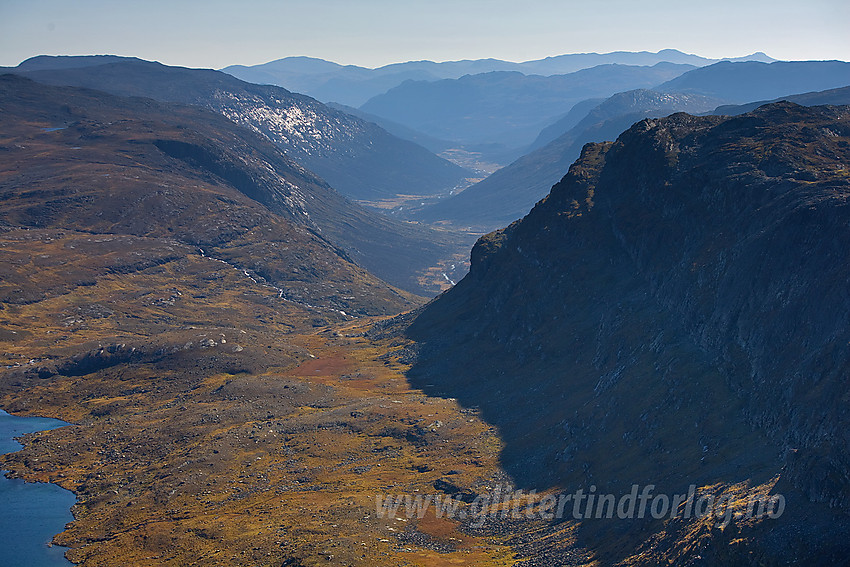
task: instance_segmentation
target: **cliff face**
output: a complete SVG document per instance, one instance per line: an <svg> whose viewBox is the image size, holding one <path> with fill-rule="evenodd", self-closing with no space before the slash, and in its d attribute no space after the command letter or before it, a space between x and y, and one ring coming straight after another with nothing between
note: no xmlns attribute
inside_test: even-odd
<svg viewBox="0 0 850 567"><path fill-rule="evenodd" d="M805 110L789 104L779 104L717 124L680 115L667 121L646 122L629 131L614 149L603 182L619 189L600 196L610 214L612 231L647 282L648 291L658 304L680 317L689 338L714 359L736 394L747 403L747 420L759 426L784 449L797 451L789 475L815 499L850 508L850 450L845 436L848 414L843 400L848 394L850 297L848 177L850 118L846 108Z"/></svg>
<svg viewBox="0 0 850 567"><path fill-rule="evenodd" d="M482 415L499 428L506 443L502 461L518 483L536 487L602 485L614 490L643 482L678 490L685 485L757 485L772 477L790 502L783 520L756 529L773 535L745 543L748 550L771 563L783 553L825 559L843 544L850 501L850 447L847 440L850 357L849 194L850 112L846 106L805 108L781 102L738 117L695 117L684 114L638 122L613 144L589 144L567 174L523 220L482 238L473 249L470 275L427 307L408 327L408 335L419 343L418 361L410 374L427 390L457 397L462 403L481 407ZM653 556L680 560L670 545ZM738 560L718 553L714 561Z"/></svg>

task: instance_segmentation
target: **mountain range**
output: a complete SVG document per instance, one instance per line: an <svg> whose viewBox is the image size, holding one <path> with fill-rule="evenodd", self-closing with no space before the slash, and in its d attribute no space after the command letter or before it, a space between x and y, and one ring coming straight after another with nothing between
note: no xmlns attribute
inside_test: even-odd
<svg viewBox="0 0 850 567"><path fill-rule="evenodd" d="M719 101L702 95L670 94L643 89L615 94L596 105L597 99L575 105L578 111L557 122L545 130L538 139L554 135L563 128L571 127L543 146L532 151L460 193L408 213L413 218L426 222L449 222L457 226L485 232L505 226L526 214L549 190L579 156L583 146L589 142L600 142L613 139L634 123L646 117L661 117L676 112L702 113L715 108ZM573 124L578 115L583 112L585 116Z"/></svg>
<svg viewBox="0 0 850 567"><path fill-rule="evenodd" d="M254 85L217 71L166 66L133 58L99 57L49 57L41 56L25 61L18 66L4 70L50 84L92 88L123 96L143 96L163 101L204 106L264 135L304 167L318 174L344 195L357 200L380 200L402 194L431 194L449 191L470 175L467 171L406 140L396 138L374 124L330 108L306 96L293 93L279 87Z"/></svg>
<svg viewBox="0 0 850 567"><path fill-rule="evenodd" d="M8 477L59 484L76 494L72 520L53 541L81 565L332 565L617 566L698 565L718 566L845 565L850 554L850 383L850 263L850 106L811 106L847 102L846 62L705 63L667 50L656 54L584 54L536 62L565 67L612 56L650 67L607 63L574 73L589 83L486 67L499 61L457 62L454 73L477 67L487 72L423 83L446 90L478 84L477 97L445 97L443 113L484 121L487 99L493 121L511 121L524 135L511 152L532 151L466 190L470 170L439 182L443 160L398 137L411 137L458 160L475 155L475 145L428 135L367 110L327 105L279 87L250 85L219 71L187 69L116 56L32 58L0 78L0 407L13 414L57 417L71 425L22 437L23 450L0 456ZM659 87L610 92L611 84L692 69ZM601 504L609 497L639 500L638 515ZM530 129L534 104L549 97L548 120ZM289 64L334 73L335 65L298 58ZM396 72L429 72L443 64L412 62ZM777 102L728 104L752 93ZM471 246L469 274L463 261L475 231L490 231ZM587 96L555 112L558 96L580 96ZM375 210L375 204L414 221L400 222ZM656 63L652 57L681 57L683 61Z"/></svg>
<svg viewBox="0 0 850 567"><path fill-rule="evenodd" d="M665 92L699 94L724 100L730 103L743 103L774 98L811 91L819 91L847 86L850 82L850 63L839 61L779 61L768 63L753 61L744 62L722 62L693 70L658 86L657 90Z"/></svg>
<svg viewBox="0 0 850 567"><path fill-rule="evenodd" d="M514 150L513 159L522 155L546 127L568 115L575 104L591 98L606 98L616 93L641 88L650 88L667 93L700 95L715 99L720 103L742 103L800 93L842 87L850 83L850 64L836 61L764 62L753 61L735 62L725 61L698 68L681 64L659 63L651 67L612 65L601 65L569 74L549 76L526 76L517 72L492 72L436 81L410 81L373 98L359 108L364 111L404 125L435 138L453 140L471 149L489 144Z"/></svg>
<svg viewBox="0 0 850 567"><path fill-rule="evenodd" d="M670 49L657 52L625 52L568 54L518 63L494 59L469 60L444 62L416 61L392 64L373 69L349 65L341 65L320 59L307 57L289 57L254 66L234 65L221 70L245 81L262 84L273 84L312 96L324 102L334 102L358 108L368 100L393 88L408 80L436 81L442 79L457 79L464 75L486 73L496 71L515 71L528 75L541 75L545 76L570 73L599 65L614 64L640 66L650 66L663 62L701 66L719 61ZM748 56L730 60L751 60L767 62L775 61L763 53L755 53Z"/></svg>
<svg viewBox="0 0 850 567"><path fill-rule="evenodd" d="M619 93L606 100L589 99L577 104L566 115L542 130L525 155L460 193L408 212L410 217L429 222L447 221L482 231L491 230L506 225L528 212L536 201L543 197L578 155L585 143L614 139L634 122L647 117L661 117L674 112L733 114L749 111L769 100L737 107L722 103L743 93L762 94L779 97L773 100L790 100L806 105L849 103L844 89L831 87L850 84L850 64L842 62L795 62L791 63L725 62L689 71L678 78L652 90L641 90ZM830 89L798 95L825 85Z"/></svg>
<svg viewBox="0 0 850 567"><path fill-rule="evenodd" d="M663 62L652 66L602 65L568 74L548 76L527 75L514 71L498 71L435 81L409 81L367 101L359 109L404 125L438 139L449 139L459 144L472 147L488 145L501 147L507 150L523 148L532 142L542 129L569 111L574 104L591 97L606 97L625 90L654 87L695 67Z"/></svg>
<svg viewBox="0 0 850 567"><path fill-rule="evenodd" d="M779 99L758 101L740 105L723 105L716 108L713 113L720 115L733 115L742 114L754 110L762 105L783 100L793 102L805 106L832 105L850 105L850 86L845 87L797 94L781 97Z"/></svg>

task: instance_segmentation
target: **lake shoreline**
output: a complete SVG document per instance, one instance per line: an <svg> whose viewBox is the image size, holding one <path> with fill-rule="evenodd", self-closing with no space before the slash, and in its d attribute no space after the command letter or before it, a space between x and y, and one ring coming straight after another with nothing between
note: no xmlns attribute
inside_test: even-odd
<svg viewBox="0 0 850 567"><path fill-rule="evenodd" d="M74 493L54 483L30 481L16 472L3 469L0 473L0 526L6 536L0 547L0 562L7 564L25 564L34 567L67 567L75 565L64 556L68 548L55 544L54 540L74 518L71 510L77 499ZM24 446L16 439L28 434L67 426L72 424L57 419L38 416L17 416L0 409L0 454L4 455L22 450Z"/></svg>

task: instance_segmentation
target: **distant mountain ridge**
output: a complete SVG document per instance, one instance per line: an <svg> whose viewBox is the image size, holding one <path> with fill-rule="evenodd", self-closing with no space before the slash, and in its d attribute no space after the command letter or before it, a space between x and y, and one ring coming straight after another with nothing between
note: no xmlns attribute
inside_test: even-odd
<svg viewBox="0 0 850 567"><path fill-rule="evenodd" d="M144 60L134 57L110 55L70 56L56 56L40 55L29 58L21 63L15 68L19 70L31 71L65 69L72 69L95 66L104 64L126 62L130 61L137 62L144 62Z"/></svg>
<svg viewBox="0 0 850 567"><path fill-rule="evenodd" d="M453 140L461 144L499 144L506 149L519 149L531 143L542 129L567 112L574 104L589 98L610 96L614 93L637 88L650 88L694 68L690 65L661 62L653 66L603 65L566 74L549 76L527 75L514 71L496 71L433 82L423 81L409 81L369 100L361 110L399 123L436 138Z"/></svg>
<svg viewBox="0 0 850 567"><path fill-rule="evenodd" d="M50 84L88 87L124 96L143 96L165 101L197 105L211 109L266 136L304 167L318 174L346 196L357 199L381 199L399 194L427 194L450 190L467 177L469 172L408 141L394 137L378 126L330 108L308 97L274 86L260 86L241 81L219 71L173 67L131 58L117 58L113 56L76 57L50 57L42 56L25 61L17 67L5 70Z"/></svg>
<svg viewBox="0 0 850 567"><path fill-rule="evenodd" d="M654 53L645 51L640 52L582 53L561 55L518 63L494 59L467 60L442 62L418 61L391 64L372 69L353 65L341 65L321 59L306 57L289 57L254 66L234 65L221 70L246 81L264 84L273 84L310 95L324 102L333 102L358 107L374 96L381 94L407 80L420 80L433 81L495 71L516 71L526 74L551 75L569 73L604 64L619 64L649 66L664 62L702 66L720 61L684 53L671 48ZM775 60L759 52L735 60L754 60L768 62Z"/></svg>
<svg viewBox="0 0 850 567"><path fill-rule="evenodd" d="M835 61L808 61L804 62L724 62L692 70L651 90L635 90L615 95L593 110L593 100L582 101L563 117L543 130L531 145L532 151L461 193L408 213L411 217L427 222L447 221L484 231L504 226L528 212L531 208L563 174L578 156L584 143L616 139L619 134L641 118L661 117L674 112L732 114L747 112L768 101L749 103L738 108L724 103L739 98L769 93L776 96L775 100L791 100L803 105L840 104L847 102L845 88L832 88L850 83L850 63ZM825 85L830 90L810 92Z"/></svg>
<svg viewBox="0 0 850 567"><path fill-rule="evenodd" d="M695 114L709 111L717 106L719 100L699 95L661 93L643 88L616 94L594 105L595 99L575 105L579 111L558 122L545 131L549 137L566 127L572 125L570 129L544 145L532 151L457 195L449 197L412 213L413 218L427 222L449 221L454 224L486 232L505 226L528 213L537 201L544 197L552 186L560 180L564 173L579 156L582 148L587 142L599 142L615 139L622 131L643 118L656 118L683 111ZM583 118L576 120L583 110Z"/></svg>
<svg viewBox="0 0 850 567"><path fill-rule="evenodd" d="M750 61L746 62L722 62L692 70L657 87L661 91L699 94L714 97L738 104L761 100L768 100L789 95L812 91L821 91L850 85L850 63L839 61L779 61L768 63Z"/></svg>
<svg viewBox="0 0 850 567"><path fill-rule="evenodd" d="M743 105L723 105L716 108L712 113L719 115L736 115L750 112L763 105L784 100L805 106L832 105L850 105L850 86L845 87L780 97L773 100L766 100L748 103Z"/></svg>

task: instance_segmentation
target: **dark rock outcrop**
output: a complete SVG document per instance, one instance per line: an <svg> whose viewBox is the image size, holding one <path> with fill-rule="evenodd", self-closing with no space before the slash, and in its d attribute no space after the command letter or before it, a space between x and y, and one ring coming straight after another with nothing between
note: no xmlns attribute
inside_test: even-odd
<svg viewBox="0 0 850 567"><path fill-rule="evenodd" d="M779 102L738 117L695 117L684 114L638 122L612 143L587 145L569 172L524 219L480 239L473 250L470 275L423 310L406 330L420 350L410 376L428 392L457 397L462 404L481 407L482 416L500 428L504 442L503 463L521 486L540 488L597 485L614 494L635 484L656 484L660 491L679 492L690 483L702 486L758 485L773 477L788 494L789 509L781 520L742 536L750 556L771 565L789 550L811 560L841 556L846 550L850 493L849 394L850 346L850 208L850 110L846 107L805 107ZM677 557L656 549L652 557Z"/></svg>

